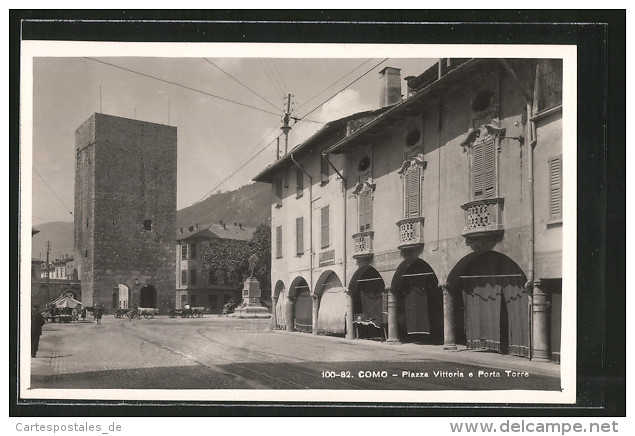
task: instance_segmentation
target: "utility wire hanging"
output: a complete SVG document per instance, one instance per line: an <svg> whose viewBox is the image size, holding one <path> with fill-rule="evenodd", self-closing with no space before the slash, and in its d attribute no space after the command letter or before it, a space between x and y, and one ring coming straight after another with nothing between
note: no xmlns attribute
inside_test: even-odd
<svg viewBox="0 0 635 436"><path fill-rule="evenodd" d="M366 64L373 59L368 59L362 63L337 80L326 87L309 99L303 103L298 106L296 110L298 110L307 104L315 99L333 86L346 78Z"/></svg>
<svg viewBox="0 0 635 436"><path fill-rule="evenodd" d="M45 184L55 197L64 207L72 216L74 214L73 213L60 198L48 183L33 166L33 171Z"/></svg>
<svg viewBox="0 0 635 436"><path fill-rule="evenodd" d="M303 119L336 96L338 94L361 79L377 67L387 61L390 58L385 58L375 65L360 76L339 90L330 97L314 108L303 116L296 120L296 122L302 121Z"/></svg>
<svg viewBox="0 0 635 436"><path fill-rule="evenodd" d="M232 172L197 202L196 203L200 202L217 189L259 155L270 145L283 135L285 133L282 133L273 140L260 149L257 153L242 164L238 168ZM317 106L301 118L293 118L296 122L305 121L305 117L316 110L345 89L358 81L380 65L388 60L390 58L385 58L354 80Z"/></svg>
<svg viewBox="0 0 635 436"><path fill-rule="evenodd" d="M135 74L179 87L224 101L263 112L273 115L280 116L279 112L274 112L253 106L233 100L223 97L204 91L185 85L167 80L154 76L114 64L90 57L86 57L84 58L90 60Z"/></svg>
<svg viewBox="0 0 635 436"><path fill-rule="evenodd" d="M213 62L206 58L203 58L204 60L212 65L229 77L248 90L257 96L275 109L278 110L278 108L272 103L260 94L255 91L245 84L229 73L217 65Z"/></svg>

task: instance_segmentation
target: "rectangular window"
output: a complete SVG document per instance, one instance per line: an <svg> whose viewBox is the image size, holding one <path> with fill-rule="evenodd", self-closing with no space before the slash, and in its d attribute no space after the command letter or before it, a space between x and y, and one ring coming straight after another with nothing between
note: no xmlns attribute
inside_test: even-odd
<svg viewBox="0 0 635 436"><path fill-rule="evenodd" d="M496 158L496 148L494 140L479 144L473 146L473 196L475 200L490 198L494 198L496 194L496 170L495 166Z"/></svg>
<svg viewBox="0 0 635 436"><path fill-rule="evenodd" d="M329 234L329 224L330 216L329 206L326 206L321 209L321 247L324 248L328 247L330 245Z"/></svg>
<svg viewBox="0 0 635 436"><path fill-rule="evenodd" d="M208 273L208 284L214 284L216 281L215 275L214 271L210 269Z"/></svg>
<svg viewBox="0 0 635 436"><path fill-rule="evenodd" d="M304 186L303 181L304 183L304 175L302 170L298 168L296 171L296 196L297 198L302 197L303 193Z"/></svg>
<svg viewBox="0 0 635 436"><path fill-rule="evenodd" d="M274 194L276 205L276 206L281 207L282 205L282 178L281 178L274 180Z"/></svg>
<svg viewBox="0 0 635 436"><path fill-rule="evenodd" d="M359 231L361 232L368 231L372 229L372 190L367 190L360 193L358 199Z"/></svg>
<svg viewBox="0 0 635 436"><path fill-rule="evenodd" d="M563 63L561 59L543 59L538 61L537 70L538 91L536 96L538 112L552 108L562 104L562 89Z"/></svg>
<svg viewBox="0 0 635 436"><path fill-rule="evenodd" d="M277 228L276 226L276 258L282 258L282 226L278 226Z"/></svg>
<svg viewBox="0 0 635 436"><path fill-rule="evenodd" d="M304 246L303 223L303 217L301 217L296 219L296 254L301 256L304 252Z"/></svg>
<svg viewBox="0 0 635 436"><path fill-rule="evenodd" d="M190 258L192 259L196 259L197 255L197 245L198 244L194 243L192 245L191 243L190 254Z"/></svg>
<svg viewBox="0 0 635 436"><path fill-rule="evenodd" d="M404 198L404 210L406 218L416 217L420 217L421 183L421 169L418 167L412 167L405 175Z"/></svg>
<svg viewBox="0 0 635 436"><path fill-rule="evenodd" d="M549 172L549 219L550 222L562 221L562 155L550 158L548 162Z"/></svg>
<svg viewBox="0 0 635 436"><path fill-rule="evenodd" d="M197 280L196 270L195 269L191 269L190 274L190 284L196 284Z"/></svg>
<svg viewBox="0 0 635 436"><path fill-rule="evenodd" d="M321 157L321 181L323 184L328 182L329 178L329 165L327 156L323 155Z"/></svg>
<svg viewBox="0 0 635 436"><path fill-rule="evenodd" d="M187 270L182 270L181 273L181 285L187 285Z"/></svg>
<svg viewBox="0 0 635 436"><path fill-rule="evenodd" d="M181 258L182 260L186 260L189 258L187 257L188 251L188 246L187 244L183 244L181 247Z"/></svg>

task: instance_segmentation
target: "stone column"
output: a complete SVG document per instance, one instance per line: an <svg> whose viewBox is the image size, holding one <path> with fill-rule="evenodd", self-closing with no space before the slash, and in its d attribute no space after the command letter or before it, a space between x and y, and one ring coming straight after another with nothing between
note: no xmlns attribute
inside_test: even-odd
<svg viewBox="0 0 635 436"><path fill-rule="evenodd" d="M285 301L286 307L286 327L287 331L291 331L289 332L295 331L294 324L294 302L289 299L287 299L286 303Z"/></svg>
<svg viewBox="0 0 635 436"><path fill-rule="evenodd" d="M318 332L318 326L319 304L319 298L316 294L312 294L311 296L312 300L312 334L317 336Z"/></svg>
<svg viewBox="0 0 635 436"><path fill-rule="evenodd" d="M397 297L394 290L390 287L386 287L386 291L388 295L388 302L387 306L388 312L388 335L387 342L395 343L399 343L398 322Z"/></svg>
<svg viewBox="0 0 635 436"><path fill-rule="evenodd" d="M272 304L271 315L270 330L272 331L277 329L277 315L276 310L278 298L277 296L272 296Z"/></svg>
<svg viewBox="0 0 635 436"><path fill-rule="evenodd" d="M354 314L353 299L352 293L348 288L346 291L346 320L345 318L346 326L346 339L350 340L355 339L355 335L353 321Z"/></svg>
<svg viewBox="0 0 635 436"><path fill-rule="evenodd" d="M534 281L533 286L533 347L532 360L545 361L550 361L549 338L549 326L550 304L548 300L548 294L542 290L540 281Z"/></svg>
<svg viewBox="0 0 635 436"><path fill-rule="evenodd" d="M441 288L443 297L443 306L444 328L444 350L457 350L455 338L455 333L454 328L455 324L454 317L454 305L453 296L450 290L449 284L446 282L439 282L438 286Z"/></svg>

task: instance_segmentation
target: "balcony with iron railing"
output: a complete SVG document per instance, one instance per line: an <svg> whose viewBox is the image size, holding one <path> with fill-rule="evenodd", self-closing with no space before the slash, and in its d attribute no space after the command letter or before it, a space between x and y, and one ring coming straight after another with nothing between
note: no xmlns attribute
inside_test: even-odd
<svg viewBox="0 0 635 436"><path fill-rule="evenodd" d="M374 231L365 231L363 232L357 233L352 236L354 240L354 251L353 258L373 257L373 243Z"/></svg>
<svg viewBox="0 0 635 436"><path fill-rule="evenodd" d="M465 212L465 226L462 235L467 238L471 238L498 234L504 231L502 214L504 202L504 198L488 198L490 199L475 200L462 205Z"/></svg>
<svg viewBox="0 0 635 436"><path fill-rule="evenodd" d="M398 249L404 249L411 248L423 245L424 241L423 239L424 217L413 217L404 219L397 222L399 238Z"/></svg>

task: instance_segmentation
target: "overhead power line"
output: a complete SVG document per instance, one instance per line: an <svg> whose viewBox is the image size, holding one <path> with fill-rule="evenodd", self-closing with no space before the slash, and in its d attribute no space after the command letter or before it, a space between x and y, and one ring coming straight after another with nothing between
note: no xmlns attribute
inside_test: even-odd
<svg viewBox="0 0 635 436"><path fill-rule="evenodd" d="M165 83L176 86L211 97L224 101L263 112L273 115L280 116L279 111L278 113L267 110L243 103L201 90L175 82L164 79L114 64L90 57L84 57L87 59L125 71L138 75L156 80Z"/></svg>
<svg viewBox="0 0 635 436"><path fill-rule="evenodd" d="M219 183L215 187L211 189L198 201L196 203L200 202L206 198L217 189L221 186L232 177L236 174L254 159L264 151L275 141L282 136L282 133L278 135L278 136L268 143L262 148L253 156L246 161L236 169L233 171Z"/></svg>
<svg viewBox="0 0 635 436"><path fill-rule="evenodd" d="M298 121L302 121L306 117L322 106L333 98L338 94L361 79L377 67L388 60L390 58L385 58L375 65L360 76L339 90L330 97L325 100L317 106L300 118Z"/></svg>
<svg viewBox="0 0 635 436"><path fill-rule="evenodd" d="M264 151L275 141L283 135L282 133L268 143L263 147L253 156L243 163L213 188L204 196L200 199L197 203L203 200L221 186L228 180L236 174L249 163ZM305 117L316 110L337 95L337 94L358 81L380 65L388 60L390 58L385 58L344 87L310 111L301 118L296 120L297 122L302 121L306 121ZM257 145L254 149L258 147ZM277 127L273 129L279 128Z"/></svg>
<svg viewBox="0 0 635 436"><path fill-rule="evenodd" d="M309 99L303 103L298 106L297 109L298 110L307 104L312 101L332 87L336 84L343 80L350 75L372 60L373 59L368 59L350 71L346 74L326 87Z"/></svg>
<svg viewBox="0 0 635 436"><path fill-rule="evenodd" d="M55 197L64 207L72 216L74 214L73 213L60 198L48 183L40 174L36 169L37 168L33 167L34 172L45 184Z"/></svg>
<svg viewBox="0 0 635 436"><path fill-rule="evenodd" d="M272 103L260 94L255 91L235 77L217 65L213 62L206 58L203 58L204 60L212 65L229 77L248 90L277 110L278 108Z"/></svg>

